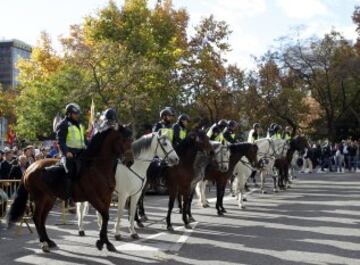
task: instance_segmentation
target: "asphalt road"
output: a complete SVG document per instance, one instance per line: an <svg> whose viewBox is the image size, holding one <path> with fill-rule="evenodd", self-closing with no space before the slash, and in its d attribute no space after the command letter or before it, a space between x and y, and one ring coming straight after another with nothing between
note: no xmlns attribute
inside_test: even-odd
<svg viewBox="0 0 360 265"><path fill-rule="evenodd" d="M184 230L177 209L173 217L175 232L167 233L164 219L167 208L167 196L147 196L145 204L150 220L143 229L137 229L142 239L135 241L130 239L127 227L122 228L124 241L115 242L111 230L110 238L117 248L119 253L110 253L105 250L99 251L94 247L98 234L93 209L86 218L87 237L83 238L78 237L75 216L68 215L68 225L56 225L61 222L58 211L53 211L48 222L48 230L50 237L58 243L59 249L47 254L41 252L36 234L31 234L23 227L21 235L16 235L14 230L10 231L4 230L4 225L0 225L0 264L8 265L15 264L103 264L107 265L118 264L193 264L205 265L226 264L279 265L322 264L341 265L360 264L360 173L355 174L324 174L300 175L288 191L275 194L270 192L261 196L257 191L249 195L246 210L240 210L233 198L227 197L225 202L228 212L225 217L218 217L214 208L203 209L194 204L193 213L198 222L193 224L194 230ZM110 227L112 231L115 210L113 210ZM215 196L213 188L210 198ZM126 216L123 223L127 226ZM214 205L213 198L210 204Z"/></svg>

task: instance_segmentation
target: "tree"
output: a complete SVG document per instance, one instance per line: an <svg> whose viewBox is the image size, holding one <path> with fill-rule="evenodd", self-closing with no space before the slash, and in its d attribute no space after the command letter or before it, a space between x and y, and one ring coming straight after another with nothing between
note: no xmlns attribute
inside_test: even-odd
<svg viewBox="0 0 360 265"><path fill-rule="evenodd" d="M336 125L342 117L357 105L360 97L359 80L359 58L356 54L352 45L347 41L338 32L332 32L326 35L321 39L309 39L304 41L300 40L290 43L280 55L281 67L291 72L304 82L303 85L304 89L310 92L312 96L320 105L323 111L322 118L327 129L326 133L332 141L337 139Z"/></svg>

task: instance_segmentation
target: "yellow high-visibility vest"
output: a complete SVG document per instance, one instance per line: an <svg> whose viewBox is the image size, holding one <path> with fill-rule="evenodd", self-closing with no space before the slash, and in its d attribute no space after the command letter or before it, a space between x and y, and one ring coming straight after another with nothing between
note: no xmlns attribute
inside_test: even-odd
<svg viewBox="0 0 360 265"><path fill-rule="evenodd" d="M74 125L70 125L68 128L68 131L66 139L66 143L67 147L75 149L84 149L85 147L85 131L83 126L81 125L78 127Z"/></svg>
<svg viewBox="0 0 360 265"><path fill-rule="evenodd" d="M186 138L187 134L187 130L181 129L180 128L179 138L182 140Z"/></svg>
<svg viewBox="0 0 360 265"><path fill-rule="evenodd" d="M162 128L159 130L161 133L161 135L167 134L168 137L171 142L173 142L173 134L174 136L173 129L171 128Z"/></svg>
<svg viewBox="0 0 360 265"><path fill-rule="evenodd" d="M224 141L225 139L223 135L223 133L219 133L218 136L216 136L214 140L220 142Z"/></svg>

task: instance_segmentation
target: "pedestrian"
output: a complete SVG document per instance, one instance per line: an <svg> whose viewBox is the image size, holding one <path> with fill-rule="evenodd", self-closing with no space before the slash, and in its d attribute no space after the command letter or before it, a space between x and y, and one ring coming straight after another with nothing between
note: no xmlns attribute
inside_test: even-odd
<svg viewBox="0 0 360 265"><path fill-rule="evenodd" d="M13 158L13 152L9 147L5 147L4 150L4 160L1 162L0 167L0 179L8 179L11 168L12 167L11 162Z"/></svg>
<svg viewBox="0 0 360 265"><path fill-rule="evenodd" d="M27 157L24 155L20 155L17 160L19 160L18 161L17 165L13 165L10 171L9 175L9 179L17 179L15 180L21 179L26 169Z"/></svg>

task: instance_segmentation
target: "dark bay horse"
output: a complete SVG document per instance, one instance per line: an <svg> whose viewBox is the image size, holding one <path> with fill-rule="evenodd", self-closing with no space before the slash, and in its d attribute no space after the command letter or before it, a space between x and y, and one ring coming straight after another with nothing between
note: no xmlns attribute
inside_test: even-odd
<svg viewBox="0 0 360 265"><path fill-rule="evenodd" d="M209 165L206 169L205 180L214 181L216 182L217 194L216 208L219 216L223 216L226 211L223 205L223 200L225 193L226 186L228 181L232 176L234 168L238 161L244 156L245 156L253 167L258 167L257 154L258 149L257 145L248 143L236 143L229 146L231 154L230 155L229 168L227 172L222 172L212 165Z"/></svg>
<svg viewBox="0 0 360 265"><path fill-rule="evenodd" d="M200 151L211 156L213 155L213 149L206 133L200 130L195 130L188 135L175 149L180 159L180 163L176 166L170 168L166 166L161 172L162 178L165 180L169 195L169 201L167 219L167 224L168 230L172 230L172 226L170 220L175 198L177 194L183 199L187 206L188 204L191 191L191 182L195 179L197 172L194 167L194 163L197 153ZM147 219L145 212L143 200L145 191L145 188L143 194L138 203L138 215L136 217L136 221L139 227L143 227L142 221L146 221ZM150 176L148 176L148 182L152 182L153 185L158 184L158 179ZM185 226L190 227L188 218L183 215L183 219Z"/></svg>
<svg viewBox="0 0 360 265"><path fill-rule="evenodd" d="M115 171L119 157L123 164L130 166L134 160L131 145L132 141L131 132L123 126L119 126L117 129L111 128L94 136L86 150L77 158L80 163L79 169L72 182L72 190L71 194L74 201L78 202L89 201L93 206L101 215L103 220L100 234L100 238L96 243L97 248L101 250L105 243L108 251L116 251L115 247L109 241L107 235L107 228L109 217L109 210L112 194L115 188ZM10 209L9 216L9 224L19 221L25 212L26 204L29 194L35 205L33 220L44 252L49 252L51 248L57 247L55 242L49 239L45 225L46 219L55 202L56 198L65 199L64 188L65 170L60 167L50 167L57 163L58 159L46 159L37 161L28 168L23 177L15 199Z"/></svg>
<svg viewBox="0 0 360 265"><path fill-rule="evenodd" d="M299 151L297 152L302 153L305 151L305 148L309 148L309 146L308 142L306 138L302 136L297 136L290 140L289 144L289 148L286 153L285 157L279 158L275 160L274 166L278 171L279 176L278 179L278 186L281 190L285 190L289 181L289 171L293 157L295 151Z"/></svg>
<svg viewBox="0 0 360 265"><path fill-rule="evenodd" d="M204 131L198 131L198 132L189 134L175 149L180 159L179 163L177 166L166 168L163 174L166 179L169 195L168 211L166 219L167 225L167 229L170 231L174 231L171 222L171 215L177 195L182 199L183 210L182 213L182 217L184 224L187 229L191 229L190 222L187 216L187 212L189 212L191 200L190 199L193 189L192 184L193 180L197 177L198 171L194 166L194 162L198 153L201 152L209 156L213 156L213 149L211 144L209 138Z"/></svg>

